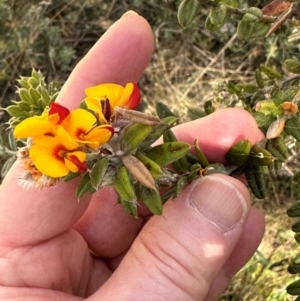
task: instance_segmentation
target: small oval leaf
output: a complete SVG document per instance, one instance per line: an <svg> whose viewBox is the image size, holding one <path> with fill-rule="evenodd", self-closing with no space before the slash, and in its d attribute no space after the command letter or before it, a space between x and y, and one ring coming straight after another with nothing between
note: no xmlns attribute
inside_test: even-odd
<svg viewBox="0 0 300 301"><path fill-rule="evenodd" d="M295 115L295 116L292 117L288 119L287 120L285 124L284 130L287 134L292 136L293 137L298 141L300 141L300 117Z"/></svg>
<svg viewBox="0 0 300 301"><path fill-rule="evenodd" d="M137 149L141 144L148 136L151 132L152 130L152 126L138 123L132 123L127 126L124 130L124 132L122 136L120 136L121 140L122 148L126 153L129 153Z"/></svg>
<svg viewBox="0 0 300 301"><path fill-rule="evenodd" d="M156 215L161 215L163 212L162 202L160 194L157 190L154 190L150 188L140 185L139 186L137 189L138 193L138 196L141 200L146 206L150 211L152 213Z"/></svg>
<svg viewBox="0 0 300 301"><path fill-rule="evenodd" d="M251 148L251 144L249 140L245 139L243 139L237 143L228 151L226 155L226 159L233 165L237 166L238 167L244 165L247 161L249 157Z"/></svg>
<svg viewBox="0 0 300 301"><path fill-rule="evenodd" d="M289 156L289 152L288 148L285 143L281 137L277 137L277 138L269 140L268 141L266 145L266 149L278 160L282 162L284 162Z"/></svg>
<svg viewBox="0 0 300 301"><path fill-rule="evenodd" d="M270 165L274 162L274 158L270 152L263 148L258 146L259 145L255 145L251 147L249 159L250 161L250 163L254 166L266 166Z"/></svg>
<svg viewBox="0 0 300 301"><path fill-rule="evenodd" d="M290 217L300 217L300 201L295 202L289 209L288 207L287 214Z"/></svg>
<svg viewBox="0 0 300 301"><path fill-rule="evenodd" d="M90 176L89 172L88 172L84 174L79 183L76 190L76 196L78 200L78 201L86 194L91 191L92 188Z"/></svg>
<svg viewBox="0 0 300 301"><path fill-rule="evenodd" d="M159 145L155 146L146 152L146 155L152 160L161 166L165 166L172 163L177 160L186 155L190 148L190 145L184 142L168 142L170 143L166 143Z"/></svg>
<svg viewBox="0 0 300 301"><path fill-rule="evenodd" d="M293 59L288 59L286 60L285 61L285 65L288 70L289 71L296 74L300 74L300 61Z"/></svg>
<svg viewBox="0 0 300 301"><path fill-rule="evenodd" d="M107 170L109 164L109 160L107 157L103 157L97 162L96 162L91 171L91 176L90 174L91 180L91 185L97 190L98 190L104 177Z"/></svg>
<svg viewBox="0 0 300 301"><path fill-rule="evenodd" d="M121 200L128 202L136 202L136 197L132 181L129 175L126 167L122 164L118 166L116 175L113 181L114 187L119 195Z"/></svg>
<svg viewBox="0 0 300 301"><path fill-rule="evenodd" d="M266 185L264 169L262 166L254 166L250 164L246 166L245 171L245 175L249 186L251 190L255 197L259 199L263 199L265 198L266 190Z"/></svg>
<svg viewBox="0 0 300 301"><path fill-rule="evenodd" d="M197 0L185 0L181 2L179 6L177 16L179 24L183 27L186 27L191 24L195 17L196 17L198 10L200 6L200 2Z"/></svg>
<svg viewBox="0 0 300 301"><path fill-rule="evenodd" d="M196 155L199 160L199 162L201 165L201 166L205 168L206 167L210 164L209 163L204 154L200 148L197 138L194 142L194 146Z"/></svg>

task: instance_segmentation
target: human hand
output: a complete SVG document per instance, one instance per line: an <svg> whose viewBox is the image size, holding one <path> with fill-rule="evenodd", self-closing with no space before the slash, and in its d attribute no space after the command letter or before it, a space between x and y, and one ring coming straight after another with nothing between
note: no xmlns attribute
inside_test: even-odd
<svg viewBox="0 0 300 301"><path fill-rule="evenodd" d="M164 206L163 216L154 216L146 221L130 218L116 202L117 197L113 189L103 189L92 196L88 195L78 202L75 196L76 180L39 190L32 188L25 190L16 184L23 169L17 161L0 186L0 300L40 301L57 300L67 301L122 300L175 300L185 301L214 300L222 293L232 277L247 261L255 251L263 235L264 223L262 214L250 206L248 190L240 181L223 175L207 176L187 186L176 201L169 200ZM138 80L151 57L153 49L153 39L151 29L144 19L134 14L127 14L113 25L74 70L56 100L70 109L74 109L84 97L84 88L104 82L125 83ZM242 109L224 109L205 118L182 125L174 129L179 140L192 143L196 138L210 161L224 162L226 152L237 141L246 138L254 143L263 138L252 117ZM100 256L91 256L90 249Z"/></svg>

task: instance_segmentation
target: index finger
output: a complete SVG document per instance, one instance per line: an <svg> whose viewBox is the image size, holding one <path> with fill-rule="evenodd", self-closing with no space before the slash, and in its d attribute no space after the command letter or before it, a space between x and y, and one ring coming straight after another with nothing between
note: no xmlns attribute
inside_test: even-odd
<svg viewBox="0 0 300 301"><path fill-rule="evenodd" d="M5 245L13 245L17 246L29 244L35 244L59 234L71 227L82 215L89 204L90 196L83 197L79 203L75 196L75 190L77 186L77 181L72 181L65 183L60 183L54 187L40 189L30 188L26 190L18 185L18 180L22 174L22 168L18 161L10 171L0 187L0 210L1 214L0 227L0 244ZM76 108L84 97L84 91L87 87L105 82L112 82L120 84L138 80L151 57L153 50L153 38L151 29L146 20L135 14L128 14L119 20L106 32L74 70L59 94L57 101L71 109Z"/></svg>

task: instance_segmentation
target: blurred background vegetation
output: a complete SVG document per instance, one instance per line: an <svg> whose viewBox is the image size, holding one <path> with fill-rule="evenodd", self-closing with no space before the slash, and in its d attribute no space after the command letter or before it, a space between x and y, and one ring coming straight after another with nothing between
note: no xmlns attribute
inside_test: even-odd
<svg viewBox="0 0 300 301"><path fill-rule="evenodd" d="M215 100L214 105L220 108L227 106L226 101L215 101L219 99L226 100L226 94L223 89L227 80L234 80L249 83L254 81L254 71L261 63L278 67L287 56L299 56L299 37L292 40L281 39L276 35L244 42L237 38L234 19L218 31L212 32L205 30L204 23L209 10L203 8L190 27L182 29L177 20L177 11L180 1L172 0L165 1L149 0L17 0L0 0L0 107L5 108L18 98L15 94L17 81L21 76L29 76L33 68L42 72L48 82L53 82L60 88L75 65L110 26L115 21L127 10L133 9L146 18L152 26L156 42L156 49L151 62L140 81L143 98L143 108L152 111L158 101L166 102L170 108L187 121L187 106L201 106L206 100ZM291 183L291 170L287 165L279 174L276 180L269 178L269 192L266 200L253 200L254 204L265 212L267 223L266 235L256 254L237 276L220 300L293 300L285 293L286 284L296 279L286 272L289 261L296 253L296 245L290 227L291 223L285 212L296 196ZM14 153L16 146L7 129L8 116L3 109L0 113L0 164L2 178L14 160ZM261 8L269 2L264 0L240 0L240 6L245 8L253 6ZM295 162L298 154L294 153L291 162Z"/></svg>

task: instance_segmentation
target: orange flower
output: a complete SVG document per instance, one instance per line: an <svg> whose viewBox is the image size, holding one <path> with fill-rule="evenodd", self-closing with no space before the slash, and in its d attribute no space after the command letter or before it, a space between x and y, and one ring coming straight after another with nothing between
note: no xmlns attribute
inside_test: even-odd
<svg viewBox="0 0 300 301"><path fill-rule="evenodd" d="M105 143L110 139L114 132L113 127L107 124L105 125L95 126L97 121L94 115L87 111L83 109L76 109L69 114L64 120L61 124L75 141L79 143L85 144L91 148L96 148Z"/></svg>
<svg viewBox="0 0 300 301"><path fill-rule="evenodd" d="M51 103L50 108L46 108L41 116L34 116L26 119L16 126L14 130L14 137L18 139L26 138L31 137L42 135L50 135L55 136L57 127L70 113L68 109L57 103Z"/></svg>
<svg viewBox="0 0 300 301"><path fill-rule="evenodd" d="M71 112L63 106L55 103L45 110L42 116L36 116L23 120L15 129L14 134L16 138L26 138L33 137L29 151L29 157L32 161L36 169L43 174L55 178L66 176L70 172L84 172L87 170L86 157L86 153L82 151L82 146L85 145L91 148L96 148L105 143L110 139L114 132L113 127L107 124L98 126L96 117L91 113L83 109L78 109Z"/></svg>
<svg viewBox="0 0 300 301"><path fill-rule="evenodd" d="M72 139L62 126L58 126L56 136L51 136L43 135L34 137L33 145L29 148L29 155L38 171L39 171L46 175L54 178L66 176L70 172L84 172L88 169L85 160L87 154L79 150L80 145Z"/></svg>
<svg viewBox="0 0 300 301"><path fill-rule="evenodd" d="M123 108L130 109L134 109L140 102L140 92L136 83L129 83L124 87L120 85L108 83L92 87L86 89L85 92L87 96L85 100L87 107L91 110L95 112L101 124L108 123L111 119L114 113L114 108L118 106Z"/></svg>

